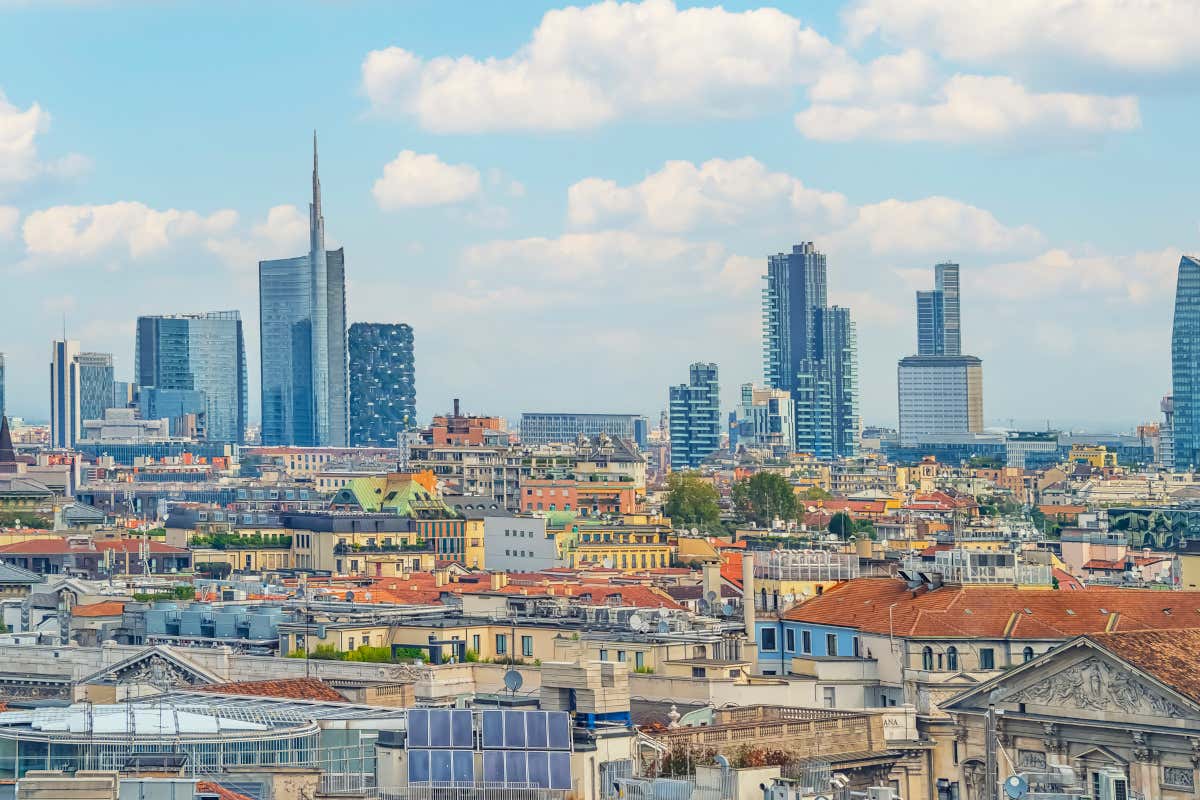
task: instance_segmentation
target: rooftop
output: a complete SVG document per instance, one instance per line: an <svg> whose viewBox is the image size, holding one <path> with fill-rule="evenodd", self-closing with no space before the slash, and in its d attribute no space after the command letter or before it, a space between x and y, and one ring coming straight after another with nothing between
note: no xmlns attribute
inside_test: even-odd
<svg viewBox="0 0 1200 800"><path fill-rule="evenodd" d="M1139 669L1153 676L1166 685L1194 701L1200 704L1200 686L1194 678L1200 665L1200 628L1170 630L1146 630L1092 635L1088 638Z"/></svg>
<svg viewBox="0 0 1200 800"><path fill-rule="evenodd" d="M197 687L197 691L243 696L251 696L334 702L345 702L346 698L320 679L312 678L294 678L273 680L233 682Z"/></svg>

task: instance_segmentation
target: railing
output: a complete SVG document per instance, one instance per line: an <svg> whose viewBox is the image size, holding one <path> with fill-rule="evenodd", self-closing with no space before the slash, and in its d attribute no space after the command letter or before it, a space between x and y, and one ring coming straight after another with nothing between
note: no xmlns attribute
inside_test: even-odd
<svg viewBox="0 0 1200 800"><path fill-rule="evenodd" d="M800 759L817 757L836 761L837 755L876 750L885 744L881 719L872 715L846 714L822 719L759 721L671 729L651 734L672 749L703 749L727 752L746 747L766 744L791 750Z"/></svg>
<svg viewBox="0 0 1200 800"><path fill-rule="evenodd" d="M423 783L397 787L390 787L374 789L361 793L363 797L373 800L565 800L567 792L563 790L549 789L510 784L457 784Z"/></svg>

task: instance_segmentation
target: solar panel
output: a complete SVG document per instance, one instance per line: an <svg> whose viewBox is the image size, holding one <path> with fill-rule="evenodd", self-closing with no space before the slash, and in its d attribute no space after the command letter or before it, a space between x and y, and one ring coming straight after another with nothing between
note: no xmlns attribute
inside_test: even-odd
<svg viewBox="0 0 1200 800"><path fill-rule="evenodd" d="M515 783L527 783L527 764L526 759L527 753L520 751L505 751L505 781L510 784Z"/></svg>
<svg viewBox="0 0 1200 800"><path fill-rule="evenodd" d="M431 748L451 748L451 719L449 710L433 710L428 712L429 724L428 742Z"/></svg>
<svg viewBox="0 0 1200 800"><path fill-rule="evenodd" d="M572 745L572 737L569 714L562 712L547 712L547 718L548 748L554 750L570 750Z"/></svg>
<svg viewBox="0 0 1200 800"><path fill-rule="evenodd" d="M504 729L504 746L508 749L522 749L526 747L525 712L517 711L503 711Z"/></svg>
<svg viewBox="0 0 1200 800"><path fill-rule="evenodd" d="M550 788L548 753L544 751L531 751L526 754L527 758L527 778L529 783L541 788Z"/></svg>
<svg viewBox="0 0 1200 800"><path fill-rule="evenodd" d="M505 755L504 751L494 750L492 751L485 751L483 755L483 762L484 782L491 783L501 784L505 782Z"/></svg>
<svg viewBox="0 0 1200 800"><path fill-rule="evenodd" d="M472 751L464 750L410 750L408 771L410 783L447 783L474 784L474 755ZM503 778L503 752L494 754L501 757L501 781Z"/></svg>
<svg viewBox="0 0 1200 800"><path fill-rule="evenodd" d="M410 783L427 783L430 779L430 762L429 751L421 750L414 750L409 752L408 765L408 779Z"/></svg>
<svg viewBox="0 0 1200 800"><path fill-rule="evenodd" d="M472 720L472 712L468 710L453 710L449 712L451 723L451 747L469 749L474 747L474 740Z"/></svg>
<svg viewBox="0 0 1200 800"><path fill-rule="evenodd" d="M453 754L453 780L457 783L474 784L474 754L470 751L455 751Z"/></svg>
<svg viewBox="0 0 1200 800"><path fill-rule="evenodd" d="M488 748L505 748L504 731L504 711L483 711L483 747Z"/></svg>
<svg viewBox="0 0 1200 800"><path fill-rule="evenodd" d="M408 732L407 747L412 748L426 748L430 746L429 731L429 721L430 711L414 709L408 713Z"/></svg>
<svg viewBox="0 0 1200 800"><path fill-rule="evenodd" d="M549 757L550 788L568 790L572 788L570 761L570 754L563 752L550 752Z"/></svg>
<svg viewBox="0 0 1200 800"><path fill-rule="evenodd" d="M452 783L452 752L448 750L433 750L430 754L430 778L432 782L439 783Z"/></svg>
<svg viewBox="0 0 1200 800"><path fill-rule="evenodd" d="M526 730L526 745L530 750L548 748L546 712L527 712L525 716Z"/></svg>

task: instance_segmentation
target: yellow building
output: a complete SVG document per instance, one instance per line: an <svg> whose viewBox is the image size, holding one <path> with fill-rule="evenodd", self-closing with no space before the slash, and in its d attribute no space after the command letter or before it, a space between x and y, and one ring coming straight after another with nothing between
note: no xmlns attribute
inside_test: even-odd
<svg viewBox="0 0 1200 800"><path fill-rule="evenodd" d="M1089 446L1077 444L1071 446L1068 460L1072 463L1085 463L1097 468L1114 467L1118 465L1116 452L1108 450L1107 446Z"/></svg>
<svg viewBox="0 0 1200 800"><path fill-rule="evenodd" d="M258 572L293 569L291 548L268 548L238 547L222 549L206 548L192 548L194 564L198 566L206 564L228 564L232 571Z"/></svg>

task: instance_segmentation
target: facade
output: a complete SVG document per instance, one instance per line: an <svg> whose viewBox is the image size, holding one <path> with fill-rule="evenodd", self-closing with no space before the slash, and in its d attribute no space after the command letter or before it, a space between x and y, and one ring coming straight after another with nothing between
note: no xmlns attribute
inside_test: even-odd
<svg viewBox="0 0 1200 800"><path fill-rule="evenodd" d="M545 518L536 516L524 517L492 514L484 517L484 568L490 571L519 572L535 572L563 565L553 533L547 534Z"/></svg>
<svg viewBox="0 0 1200 800"><path fill-rule="evenodd" d="M721 433L718 376L717 364L697 362L690 366L688 383L671 387L669 393L671 456L671 469L696 468L719 447Z"/></svg>
<svg viewBox="0 0 1200 800"><path fill-rule="evenodd" d="M961 334L959 265L954 263L940 263L935 266L935 289L931 291L917 291L918 355L935 355L956 356L961 355Z"/></svg>
<svg viewBox="0 0 1200 800"><path fill-rule="evenodd" d="M135 380L143 416L148 419L166 418L172 421L173 432L178 436L186 433L181 428L183 418L194 415L203 438L212 441L238 443L244 442L247 417L247 371L242 323L237 310L201 314L138 317L135 350Z"/></svg>
<svg viewBox="0 0 1200 800"><path fill-rule="evenodd" d="M648 422L645 416L633 414L524 412L521 418L521 442L528 445L575 442L581 435L590 438L603 433L611 437L635 441L639 447L645 447L648 430Z"/></svg>
<svg viewBox="0 0 1200 800"><path fill-rule="evenodd" d="M111 407L115 398L113 372L113 355L106 353L84 352L76 356L77 368L76 373L79 386L79 411L81 420L100 419L103 415L105 410Z"/></svg>
<svg viewBox="0 0 1200 800"><path fill-rule="evenodd" d="M795 441L795 417L793 401L789 392L780 389L762 388L749 383L741 385L741 401L733 413L730 432L730 445L732 450L743 446L749 449L770 450L774 455L783 456L792 451Z"/></svg>
<svg viewBox="0 0 1200 800"><path fill-rule="evenodd" d="M790 392L794 401L796 449L825 459L856 454L858 436L857 391L857 356L855 328L848 309L827 306L826 256L815 249L812 241L793 246L792 252L769 256L763 300L764 372L768 386Z"/></svg>
<svg viewBox="0 0 1200 800"><path fill-rule="evenodd" d="M147 419L139 418L135 409L106 409L101 418L83 420L77 444L81 446L100 444L121 444L138 445L171 441L171 431L169 422L165 419Z"/></svg>
<svg viewBox="0 0 1200 800"><path fill-rule="evenodd" d="M408 324L354 323L349 330L350 445L357 447L396 447L416 419L414 350L413 331Z"/></svg>
<svg viewBox="0 0 1200 800"><path fill-rule="evenodd" d="M1172 333L1172 373L1174 470L1183 471L1200 464L1200 259L1190 256L1183 256L1179 263Z"/></svg>
<svg viewBox="0 0 1200 800"><path fill-rule="evenodd" d="M55 340L52 345L52 354L50 368L51 446L59 448L70 448L79 436L81 427L80 398L77 357L80 353L79 341L72 340Z"/></svg>
<svg viewBox="0 0 1200 800"><path fill-rule="evenodd" d="M898 366L899 428L900 446L905 447L917 445L922 441L942 441L945 436L983 432L983 388L981 360L973 356L916 355L901 359Z"/></svg>
<svg viewBox="0 0 1200 800"><path fill-rule="evenodd" d="M1173 472L1175 463L1174 424L1174 411L1173 398L1170 394L1160 400L1160 409L1163 415L1163 421L1160 426L1159 433L1159 461L1163 468Z"/></svg>
<svg viewBox="0 0 1200 800"><path fill-rule="evenodd" d="M343 250L326 251L315 139L314 135L313 198L310 207L310 251L305 256L259 262L262 411L262 441L263 445L346 446L348 436L347 348L345 318L345 275Z"/></svg>

